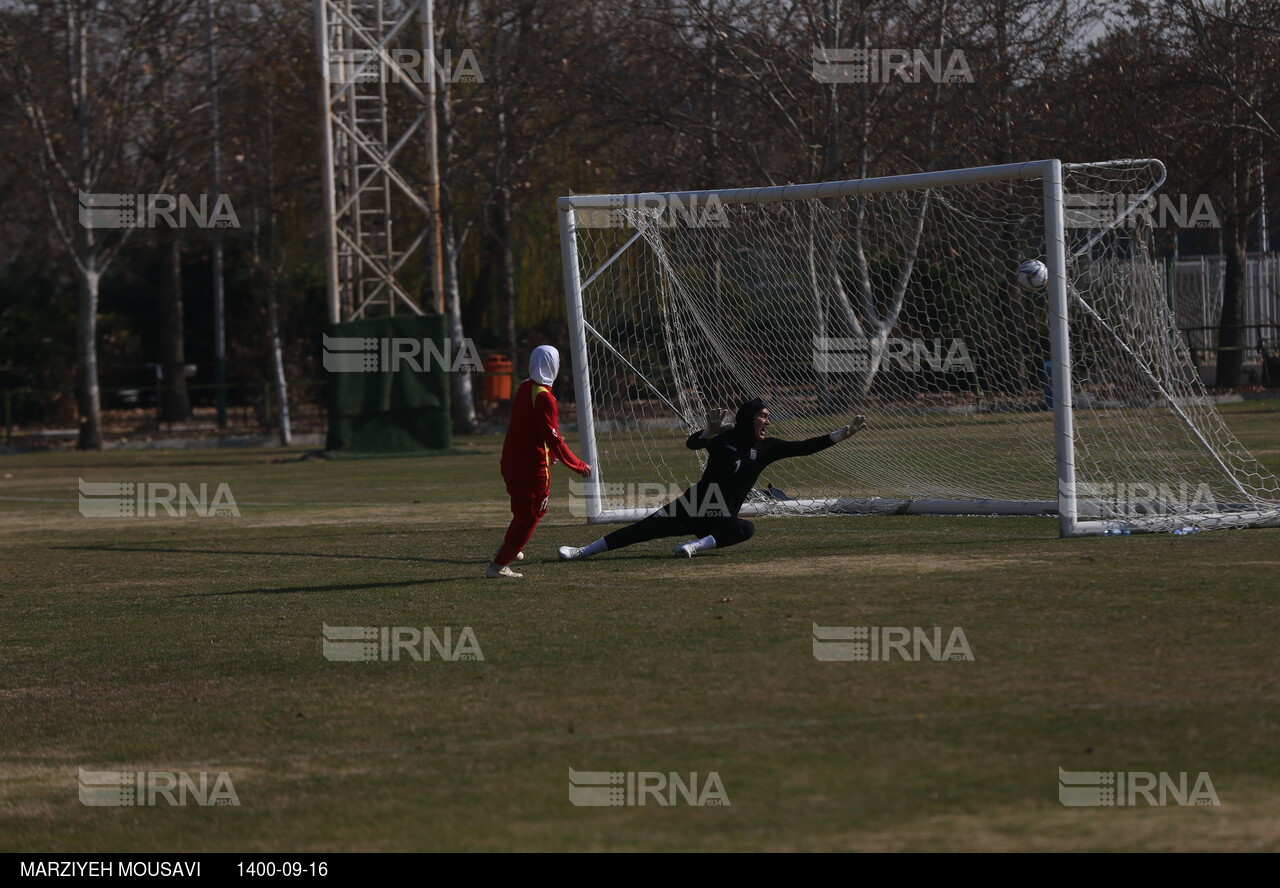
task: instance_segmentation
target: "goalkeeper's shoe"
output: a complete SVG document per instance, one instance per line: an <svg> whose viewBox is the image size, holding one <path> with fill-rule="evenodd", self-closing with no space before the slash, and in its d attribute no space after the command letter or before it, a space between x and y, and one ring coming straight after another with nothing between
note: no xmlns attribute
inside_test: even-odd
<svg viewBox="0 0 1280 888"><path fill-rule="evenodd" d="M580 560L588 556L583 553L583 549L578 547L563 546L558 548L558 554L560 559L565 561Z"/></svg>
<svg viewBox="0 0 1280 888"><path fill-rule="evenodd" d="M699 551L696 541L684 544L675 547L673 551L674 556L678 558L680 557L691 558Z"/></svg>
<svg viewBox="0 0 1280 888"><path fill-rule="evenodd" d="M485 578L522 578L523 574L515 572L508 566L501 566L491 562L486 569L485 574Z"/></svg>

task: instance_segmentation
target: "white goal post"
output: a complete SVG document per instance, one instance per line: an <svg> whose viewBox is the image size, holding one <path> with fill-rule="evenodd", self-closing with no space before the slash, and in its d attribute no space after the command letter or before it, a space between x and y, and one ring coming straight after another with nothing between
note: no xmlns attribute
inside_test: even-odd
<svg viewBox="0 0 1280 888"><path fill-rule="evenodd" d="M794 439L832 430L857 411L868 415L868 429L850 442L769 467L742 514L864 514L1057 515L1062 536L1280 525L1280 482L1248 453L1222 421L1175 326L1160 265L1153 258L1152 208L1166 172L1157 159L1071 164L1051 160L804 185L561 197L558 209L577 419L583 458L597 468L591 479L575 486L575 506L589 523L636 520L698 478L704 453L684 448L684 438L713 414L754 396L770 404L774 435ZM1024 260L1040 260L1049 269L1046 286L1019 284L1018 267Z"/></svg>

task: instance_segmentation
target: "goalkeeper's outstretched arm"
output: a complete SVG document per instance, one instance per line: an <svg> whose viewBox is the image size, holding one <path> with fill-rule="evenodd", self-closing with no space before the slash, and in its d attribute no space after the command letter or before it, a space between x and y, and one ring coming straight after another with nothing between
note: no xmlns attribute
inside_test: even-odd
<svg viewBox="0 0 1280 888"><path fill-rule="evenodd" d="M769 461L813 454L846 440L865 427L865 416L858 414L849 423L829 433L798 441L791 441L780 439L769 439L772 445L769 452Z"/></svg>

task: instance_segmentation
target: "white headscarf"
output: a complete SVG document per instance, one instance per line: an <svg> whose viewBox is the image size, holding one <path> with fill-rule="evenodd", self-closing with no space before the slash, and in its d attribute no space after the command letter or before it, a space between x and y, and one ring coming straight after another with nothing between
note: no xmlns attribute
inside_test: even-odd
<svg viewBox="0 0 1280 888"><path fill-rule="evenodd" d="M534 349L530 357L529 368L529 377L542 385L550 386L556 379L560 363L560 356L558 350L552 346L543 345Z"/></svg>

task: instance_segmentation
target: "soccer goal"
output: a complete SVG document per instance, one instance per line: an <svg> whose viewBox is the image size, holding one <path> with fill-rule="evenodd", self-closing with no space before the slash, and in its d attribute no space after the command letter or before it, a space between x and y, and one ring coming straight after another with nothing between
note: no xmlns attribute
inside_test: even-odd
<svg viewBox="0 0 1280 888"><path fill-rule="evenodd" d="M637 519L699 476L701 453L683 448L684 438L715 412L757 395L769 403L776 436L796 439L832 430L857 411L868 415L868 429L846 444L770 467L742 514L860 514L1057 515L1063 536L1280 525L1280 482L1248 453L1218 415L1174 323L1160 264L1154 259L1151 208L1166 173L1157 159L1071 164L1053 160L815 184L703 191L561 197L558 206L582 456L598 469L583 489L581 511L591 523ZM1018 270L1028 259L1047 266L1047 282Z"/></svg>

